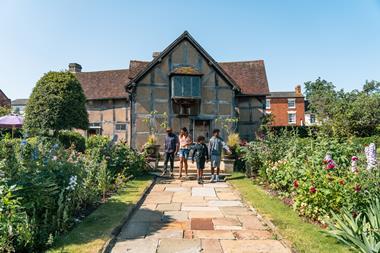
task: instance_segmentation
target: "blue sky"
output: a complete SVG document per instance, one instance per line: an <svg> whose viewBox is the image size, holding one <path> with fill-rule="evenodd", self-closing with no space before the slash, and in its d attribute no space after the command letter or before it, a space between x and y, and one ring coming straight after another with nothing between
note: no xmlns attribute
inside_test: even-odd
<svg viewBox="0 0 380 253"><path fill-rule="evenodd" d="M11 0L0 0L0 87L11 99L27 97L38 79L48 70L65 70L69 62L79 62L86 71L128 68L130 59L150 60L153 51L161 51L185 30L189 31L198 42L218 61L231 61L264 59L270 88L274 91L285 90L292 90L295 85L321 77L334 83L337 87L349 90L361 87L365 80L380 80L380 0L298 0L224 1L218 0L128 1L64 0L60 1L40 0L29 1Z"/></svg>

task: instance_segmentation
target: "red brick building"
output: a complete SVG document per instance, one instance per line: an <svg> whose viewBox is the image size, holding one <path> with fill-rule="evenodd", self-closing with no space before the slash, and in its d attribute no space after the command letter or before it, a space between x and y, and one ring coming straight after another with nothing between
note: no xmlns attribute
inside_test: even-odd
<svg viewBox="0 0 380 253"><path fill-rule="evenodd" d="M11 100L6 96L4 92L0 89L0 107L10 107L11 105Z"/></svg>
<svg viewBox="0 0 380 253"><path fill-rule="evenodd" d="M301 91L301 86L295 86L295 91L287 92L271 92L266 101L266 113L273 115L273 121L272 126L300 126L304 125L305 119L305 101Z"/></svg>

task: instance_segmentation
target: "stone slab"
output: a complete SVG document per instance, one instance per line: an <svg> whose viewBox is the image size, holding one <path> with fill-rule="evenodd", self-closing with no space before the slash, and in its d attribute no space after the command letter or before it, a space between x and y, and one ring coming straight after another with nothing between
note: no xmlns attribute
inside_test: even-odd
<svg viewBox="0 0 380 253"><path fill-rule="evenodd" d="M195 219L191 219L190 226L191 230L213 230L214 228L214 224L213 226L212 219L210 218L193 218Z"/></svg>
<svg viewBox="0 0 380 253"><path fill-rule="evenodd" d="M260 239L265 240L270 239L274 239L274 237L272 233L266 230L241 230L237 231L234 231L233 233L237 240L258 240Z"/></svg>
<svg viewBox="0 0 380 253"><path fill-rule="evenodd" d="M165 219L165 220L172 221L187 221L189 216L187 211L167 211L165 213L164 211Z"/></svg>
<svg viewBox="0 0 380 253"><path fill-rule="evenodd" d="M173 252L180 253L191 253L200 252L201 250L201 243L199 239L161 239L160 242L157 252L158 253L175 253Z"/></svg>
<svg viewBox="0 0 380 253"><path fill-rule="evenodd" d="M217 230L193 230L193 234L194 238L205 239L222 239L231 240L236 239L231 231Z"/></svg>
<svg viewBox="0 0 380 253"><path fill-rule="evenodd" d="M166 238L183 238L183 230L175 229L161 229L147 234L146 238L155 238L159 239Z"/></svg>
<svg viewBox="0 0 380 253"><path fill-rule="evenodd" d="M131 222L122 228L122 229L119 235L118 236L118 240L133 239L144 238L147 233L148 233L150 225L150 223L146 222Z"/></svg>
<svg viewBox="0 0 380 253"><path fill-rule="evenodd" d="M155 253L158 245L158 240L156 239L136 239L132 240L122 241L116 243L111 252L112 253L126 253L124 252L133 253Z"/></svg>
<svg viewBox="0 0 380 253"><path fill-rule="evenodd" d="M240 197L233 193L229 192L217 192L217 195L220 200L240 200Z"/></svg>
<svg viewBox="0 0 380 253"><path fill-rule="evenodd" d="M180 209L183 211L219 211L218 207L210 206L184 206Z"/></svg>
<svg viewBox="0 0 380 253"><path fill-rule="evenodd" d="M156 210L161 211L177 211L181 210L181 203L171 203L167 204L158 204L156 208Z"/></svg>
<svg viewBox="0 0 380 253"><path fill-rule="evenodd" d="M202 239L201 241L202 249L202 253L223 253L219 240L211 239Z"/></svg>
<svg viewBox="0 0 380 253"><path fill-rule="evenodd" d="M263 224L256 216L252 215L249 215L251 216L238 216L238 218L242 224L242 225L244 229L253 230L266 230L269 228Z"/></svg>
<svg viewBox="0 0 380 253"><path fill-rule="evenodd" d="M230 188L230 187L227 183L223 182L219 182L217 183L207 183L203 185L204 187L217 188Z"/></svg>
<svg viewBox="0 0 380 253"><path fill-rule="evenodd" d="M210 200L208 203L209 206L220 207L235 207L235 206L239 207L243 206L243 203L240 201L224 200Z"/></svg>
<svg viewBox="0 0 380 253"><path fill-rule="evenodd" d="M216 197L216 194L214 189L209 187L210 188L200 187L193 187L192 190L192 196L196 196L209 197Z"/></svg>
<svg viewBox="0 0 380 253"><path fill-rule="evenodd" d="M186 192L190 191L190 188L182 187L166 187L165 190L167 192Z"/></svg>
<svg viewBox="0 0 380 253"><path fill-rule="evenodd" d="M140 209L136 211L136 212L132 217L131 222L160 222L162 219L163 213L158 211L153 211L145 209Z"/></svg>
<svg viewBox="0 0 380 253"><path fill-rule="evenodd" d="M220 209L224 215L229 216L236 216L234 217L241 215L239 216L249 215L253 215L253 212L247 208L245 207L220 207Z"/></svg>
<svg viewBox="0 0 380 253"><path fill-rule="evenodd" d="M190 211L189 214L189 218L193 219L194 218L218 218L223 217L223 214L219 211Z"/></svg>
<svg viewBox="0 0 380 253"><path fill-rule="evenodd" d="M291 251L282 245L279 241L273 240L221 240L220 243L222 247L224 253L291 253Z"/></svg>

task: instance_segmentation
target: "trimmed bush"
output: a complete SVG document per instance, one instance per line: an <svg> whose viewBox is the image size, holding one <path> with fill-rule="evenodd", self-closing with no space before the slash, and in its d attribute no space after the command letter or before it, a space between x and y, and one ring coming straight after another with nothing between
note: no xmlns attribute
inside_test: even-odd
<svg viewBox="0 0 380 253"><path fill-rule="evenodd" d="M79 133L74 131L64 130L65 131L60 131L58 135L58 138L61 144L67 149L71 147L72 146L74 146L77 151L82 153L85 151L86 147L86 141L84 137Z"/></svg>

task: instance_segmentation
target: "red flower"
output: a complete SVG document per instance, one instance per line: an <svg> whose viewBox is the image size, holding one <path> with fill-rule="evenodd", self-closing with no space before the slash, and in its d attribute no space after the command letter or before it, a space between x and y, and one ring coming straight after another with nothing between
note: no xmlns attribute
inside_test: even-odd
<svg viewBox="0 0 380 253"><path fill-rule="evenodd" d="M340 181L339 179L339 184L342 185L346 184L345 183L345 182L342 178Z"/></svg>
<svg viewBox="0 0 380 253"><path fill-rule="evenodd" d="M298 188L299 186L299 184L297 180L294 180L293 184L294 186L294 188Z"/></svg>
<svg viewBox="0 0 380 253"><path fill-rule="evenodd" d="M355 192L357 192L357 193L361 191L361 186L360 185L356 185L354 188Z"/></svg>
<svg viewBox="0 0 380 253"><path fill-rule="evenodd" d="M312 185L309 189L309 192L313 194L317 191L315 187L313 186Z"/></svg>
<svg viewBox="0 0 380 253"><path fill-rule="evenodd" d="M326 169L329 170L330 170L335 168L335 164L332 162L328 163L328 164Z"/></svg>

